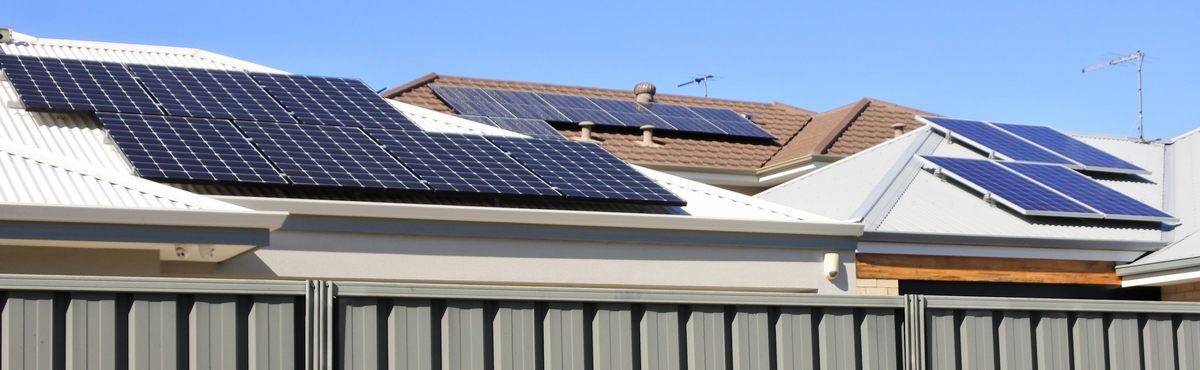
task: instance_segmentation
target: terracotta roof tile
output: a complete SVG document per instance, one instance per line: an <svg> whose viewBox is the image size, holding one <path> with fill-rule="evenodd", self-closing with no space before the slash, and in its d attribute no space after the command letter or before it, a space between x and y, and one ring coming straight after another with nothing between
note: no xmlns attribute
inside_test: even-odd
<svg viewBox="0 0 1200 370"><path fill-rule="evenodd" d="M824 154L839 156L848 156L876 145L894 137L894 130L891 126L896 123L906 123L906 132L924 126L913 117L918 114L931 115L930 113L879 100L867 98L868 104L827 149Z"/></svg>

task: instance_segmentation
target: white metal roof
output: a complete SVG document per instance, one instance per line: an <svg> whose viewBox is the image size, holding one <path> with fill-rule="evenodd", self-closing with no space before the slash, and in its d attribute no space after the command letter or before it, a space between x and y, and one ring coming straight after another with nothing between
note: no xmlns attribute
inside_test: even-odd
<svg viewBox="0 0 1200 370"><path fill-rule="evenodd" d="M957 143L949 142L926 127L889 141L762 193L757 196L795 207L813 206L805 209L838 219L863 219L865 232L894 233L970 238L1027 239L1133 242L1143 246L1164 240L1163 231L1152 224L1136 224L1048 218L1029 218L1000 206L992 206L975 194L964 190L951 181L944 181L928 171L923 171L913 154L922 154L968 158L985 158L980 154ZM1139 181L1129 181L1128 177L1098 180L1110 187L1156 207L1164 207L1164 175L1170 173L1164 164L1166 144L1160 143L1141 143L1133 139L1104 137L1073 134L1077 138L1154 172Z"/></svg>
<svg viewBox="0 0 1200 370"><path fill-rule="evenodd" d="M133 175L131 166L91 115L70 113L35 113L16 108L17 94L8 81L0 81L0 140L7 140L116 172ZM36 38L18 34L16 43L0 44L0 51L11 54L143 64L284 73L275 69L195 49L155 46ZM688 206L679 208L680 212L694 216L739 219L831 221L827 217L811 214L648 169L637 168L688 202ZM431 131L520 137L524 135L396 101L388 101L424 130Z"/></svg>
<svg viewBox="0 0 1200 370"><path fill-rule="evenodd" d="M1200 192L1195 191L1200 185L1200 164L1196 160L1200 155L1200 128L1171 140L1167 147L1165 161L1167 190L1164 194L1165 208L1184 222L1172 230L1168 236L1172 243L1166 247L1142 258L1133 263L1118 268L1119 274L1123 275L1124 283L1131 286L1142 285L1161 285L1179 282L1200 280L1200 275L1197 271L1200 266L1200 221Z"/></svg>

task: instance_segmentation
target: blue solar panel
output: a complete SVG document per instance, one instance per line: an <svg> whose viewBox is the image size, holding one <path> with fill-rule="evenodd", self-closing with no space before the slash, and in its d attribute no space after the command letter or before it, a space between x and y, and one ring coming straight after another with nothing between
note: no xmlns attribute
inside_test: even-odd
<svg viewBox="0 0 1200 370"><path fill-rule="evenodd" d="M534 119L510 118L475 116L459 116L462 118L477 122L483 123L510 131L527 135L532 137L565 140L564 136L545 121Z"/></svg>
<svg viewBox="0 0 1200 370"><path fill-rule="evenodd" d="M570 121L567 117L552 107L534 93L517 91L503 90L484 90L487 94L500 104L517 118L534 119L549 121Z"/></svg>
<svg viewBox="0 0 1200 370"><path fill-rule="evenodd" d="M1041 185L1004 168L996 161L926 156L922 156L923 159L941 168L945 174L951 176L981 192L989 193L998 201L1006 204L1028 215L1098 218L1103 216L1082 205Z"/></svg>
<svg viewBox="0 0 1200 370"><path fill-rule="evenodd" d="M128 65L129 70L134 74L160 103L168 115L176 116L280 122L297 122L275 100L245 73L237 71L214 70L144 65Z"/></svg>
<svg viewBox="0 0 1200 370"><path fill-rule="evenodd" d="M632 101L625 101L606 99L601 99L591 98L592 102L617 119L625 126L632 127L640 127L644 125L653 125L657 128L670 130L675 128L657 116L651 113L647 107Z"/></svg>
<svg viewBox="0 0 1200 370"><path fill-rule="evenodd" d="M998 127L1073 160L1083 165L1089 170L1126 173L1150 173L1137 166L1089 145L1049 127L1026 125L994 123Z"/></svg>
<svg viewBox="0 0 1200 370"><path fill-rule="evenodd" d="M734 111L727 109L710 108L690 106L688 108L703 118L712 123L729 135L754 138L771 139L775 139L773 135Z"/></svg>
<svg viewBox="0 0 1200 370"><path fill-rule="evenodd" d="M228 120L110 113L97 113L97 118L140 176L151 179L183 182L201 181L284 184L288 183L238 130Z"/></svg>
<svg viewBox="0 0 1200 370"><path fill-rule="evenodd" d="M19 96L23 105L30 110L94 111L157 114L161 113L156 104L121 64L89 61L7 55L0 55L0 64Z"/></svg>
<svg viewBox="0 0 1200 370"><path fill-rule="evenodd" d="M561 196L555 190L483 137L470 135L431 133L410 131L367 129L368 134L379 142L392 154L410 169L430 187L436 191L462 192L484 194L515 195Z"/></svg>
<svg viewBox="0 0 1200 370"><path fill-rule="evenodd" d="M514 115L480 89L445 86L434 84L429 86L439 97L450 105L458 114L494 117L507 117L514 118Z"/></svg>
<svg viewBox="0 0 1200 370"><path fill-rule="evenodd" d="M941 131L950 131L956 138L963 139L985 151L992 151L1006 159L1022 161L1071 165L1078 165L1067 159L1029 143L1011 134L982 121L966 120L931 117L920 117L932 124Z"/></svg>
<svg viewBox="0 0 1200 370"><path fill-rule="evenodd" d="M415 176L359 128L339 126L238 122L237 124L266 156L293 184L350 187L355 188L429 190Z"/></svg>
<svg viewBox="0 0 1200 370"><path fill-rule="evenodd" d="M1168 214L1106 186L1071 169L1061 166L1023 163L1001 162L1001 164L1059 192L1075 199L1105 214L1105 218L1116 219L1156 221L1172 221L1176 219Z"/></svg>
<svg viewBox="0 0 1200 370"><path fill-rule="evenodd" d="M657 116L671 124L674 129L679 131L718 134L726 134L726 132L686 107L677 105L655 103L649 106L649 110Z"/></svg>
<svg viewBox="0 0 1200 370"><path fill-rule="evenodd" d="M355 79L278 74L252 73L251 77L259 83L302 123L412 130L419 130L418 126L412 122L361 81Z"/></svg>
<svg viewBox="0 0 1200 370"><path fill-rule="evenodd" d="M538 94L539 97L546 101L553 107L568 117L570 122L577 122L590 121L597 125L620 126L626 126L625 124L605 111L588 99L583 97L577 96L553 94Z"/></svg>
<svg viewBox="0 0 1200 370"><path fill-rule="evenodd" d="M635 201L674 205L685 205L683 200L637 171L596 144L555 140L523 139L492 137L490 140L561 193L571 198Z"/></svg>

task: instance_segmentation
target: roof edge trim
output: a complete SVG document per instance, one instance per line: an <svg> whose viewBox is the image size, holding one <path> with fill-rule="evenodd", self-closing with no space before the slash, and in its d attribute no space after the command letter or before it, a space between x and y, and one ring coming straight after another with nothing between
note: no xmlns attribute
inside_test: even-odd
<svg viewBox="0 0 1200 370"><path fill-rule="evenodd" d="M104 207L44 205L0 203L0 220L11 221L37 222L88 223L101 222L111 224L174 226L275 230L282 226L288 214L284 212L270 211L236 211L212 210Z"/></svg>
<svg viewBox="0 0 1200 370"><path fill-rule="evenodd" d="M1056 248L1113 250L1134 251L1152 251L1163 247L1166 243L1159 241L1122 241L1055 238L1039 238L957 234L941 234L877 231L865 231L859 240L877 242L915 243L970 245L1016 247Z"/></svg>

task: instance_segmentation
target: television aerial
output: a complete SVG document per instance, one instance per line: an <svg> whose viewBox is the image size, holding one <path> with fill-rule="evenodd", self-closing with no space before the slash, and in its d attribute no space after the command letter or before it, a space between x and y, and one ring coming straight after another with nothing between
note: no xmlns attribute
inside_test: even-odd
<svg viewBox="0 0 1200 370"><path fill-rule="evenodd" d="M709 92L709 81L713 79L721 78L721 77L708 74L698 74L694 75L693 79L688 81L680 84L676 87L681 87L686 86L691 84L695 84L703 86L704 90L704 96L708 98Z"/></svg>

